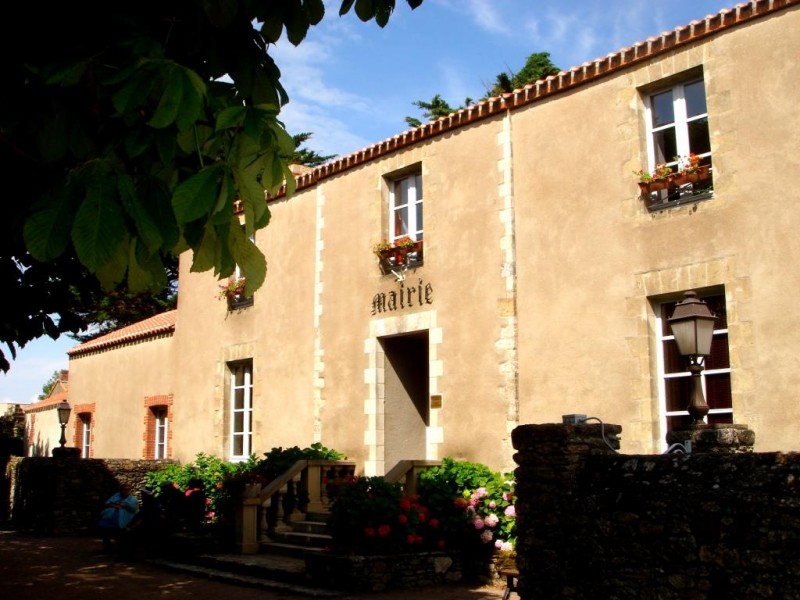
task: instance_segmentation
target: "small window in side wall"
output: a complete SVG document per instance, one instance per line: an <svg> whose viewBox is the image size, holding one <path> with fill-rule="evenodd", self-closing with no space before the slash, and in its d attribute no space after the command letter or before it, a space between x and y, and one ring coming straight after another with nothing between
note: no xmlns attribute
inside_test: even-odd
<svg viewBox="0 0 800 600"><path fill-rule="evenodd" d="M229 451L231 461L242 461L247 459L253 451L252 444L253 385L252 368L252 360L229 364L229 434L230 444Z"/></svg>
<svg viewBox="0 0 800 600"><path fill-rule="evenodd" d="M650 209L660 209L675 205L709 198L713 196L713 169L704 79L701 74L653 92L649 92L644 96L648 158L646 171L652 176L651 181L642 187L642 195L648 200ZM657 172L665 175L658 178Z"/></svg>
<svg viewBox="0 0 800 600"><path fill-rule="evenodd" d="M91 438L92 418L91 413L82 413L78 415L79 432L81 447L81 458L90 458L91 452Z"/></svg>
<svg viewBox="0 0 800 600"><path fill-rule="evenodd" d="M153 457L156 459L164 459L168 458L168 430L169 426L168 419L168 408L165 406L155 406L151 408L153 419L154 434L153 437Z"/></svg>
<svg viewBox="0 0 800 600"><path fill-rule="evenodd" d="M687 409L691 391L691 375L688 370L686 360L680 355L667 320L671 317L679 300L661 303L655 305L658 339L659 390L662 443L665 443L666 433L673 430L688 429L692 421ZM727 317L724 293L714 293L709 295L699 294L700 299L707 303L710 310L717 318L715 322L710 355L704 358L701 379L704 396L709 407L706 422L710 424L733 424L731 385L731 371L729 354Z"/></svg>

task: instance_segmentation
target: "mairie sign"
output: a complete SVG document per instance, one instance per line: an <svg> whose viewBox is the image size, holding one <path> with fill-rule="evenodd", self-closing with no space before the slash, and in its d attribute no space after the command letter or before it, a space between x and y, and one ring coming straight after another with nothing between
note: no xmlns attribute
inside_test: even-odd
<svg viewBox="0 0 800 600"><path fill-rule="evenodd" d="M386 292L379 292L373 296L371 314L374 315L387 312L391 312L417 306L429 305L433 303L433 286L429 283L425 284L422 279L418 279L418 285L407 285L407 281L399 282L399 289Z"/></svg>

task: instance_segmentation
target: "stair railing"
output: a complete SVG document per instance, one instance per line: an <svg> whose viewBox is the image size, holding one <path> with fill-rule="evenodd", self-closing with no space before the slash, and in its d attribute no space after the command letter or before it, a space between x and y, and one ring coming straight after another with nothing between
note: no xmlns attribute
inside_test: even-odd
<svg viewBox="0 0 800 600"><path fill-rule="evenodd" d="M420 473L427 469L440 466L442 462L434 460L401 460L388 472L384 475L384 479L388 482L400 482L404 493L409 496L417 494L417 487Z"/></svg>
<svg viewBox="0 0 800 600"><path fill-rule="evenodd" d="M356 463L352 461L312 460L299 460L281 475L262 488L259 500L261 508L261 516L258 520L258 531L254 532L259 542L267 542L274 538L276 533L290 530L292 521L297 520L298 516L310 513L327 513L335 486L340 482L355 475Z"/></svg>

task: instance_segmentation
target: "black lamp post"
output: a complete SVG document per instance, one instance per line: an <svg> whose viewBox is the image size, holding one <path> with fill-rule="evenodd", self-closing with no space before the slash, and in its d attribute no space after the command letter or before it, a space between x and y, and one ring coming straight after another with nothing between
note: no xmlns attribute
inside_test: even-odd
<svg viewBox="0 0 800 600"><path fill-rule="evenodd" d="M710 354L714 325L716 318L710 311L707 304L698 298L695 291L687 291L684 295L684 300L676 305L673 315L668 321L681 355L687 358L692 380L692 394L687 410L693 419L694 423L703 423L709 408L704 398L700 376L703 369L701 358Z"/></svg>
<svg viewBox="0 0 800 600"><path fill-rule="evenodd" d="M66 443L65 427L66 427L71 411L71 407L67 401L62 401L56 406L57 410L58 420L61 428L60 447L63 449Z"/></svg>

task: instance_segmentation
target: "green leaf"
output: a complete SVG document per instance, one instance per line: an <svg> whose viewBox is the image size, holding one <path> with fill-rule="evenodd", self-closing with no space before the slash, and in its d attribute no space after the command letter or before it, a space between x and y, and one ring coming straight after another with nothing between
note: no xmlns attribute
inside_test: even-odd
<svg viewBox="0 0 800 600"><path fill-rule="evenodd" d="M86 196L77 211L73 225L71 237L80 261L92 272L96 272L113 258L125 236L126 229L121 208L118 202L114 183L111 177L97 176L90 181Z"/></svg>
<svg viewBox="0 0 800 600"><path fill-rule="evenodd" d="M194 273L201 273L213 269L217 263L216 258L216 250L219 240L213 227L205 227L205 232L199 243L193 247L192 267L189 270Z"/></svg>
<svg viewBox="0 0 800 600"><path fill-rule="evenodd" d="M53 195L43 197L42 206L45 207L30 216L25 223L23 233L26 246L33 257L42 262L47 262L61 255L65 250L69 242L69 233L77 204L70 197L69 190L64 188Z"/></svg>
<svg viewBox="0 0 800 600"><path fill-rule="evenodd" d="M127 78L127 82L112 96L112 103L114 107L119 113L124 114L132 113L144 104L154 85L156 80L152 63L148 62L142 65L130 73Z"/></svg>
<svg viewBox="0 0 800 600"><path fill-rule="evenodd" d="M305 37L309 28L308 18L300 3L300 0L295 0L285 7L286 11L284 18L287 34L287 39L295 46L299 45Z"/></svg>
<svg viewBox="0 0 800 600"><path fill-rule="evenodd" d="M353 5L355 1L356 0L343 0L340 8L339 15L340 16L344 16L350 10Z"/></svg>
<svg viewBox="0 0 800 600"><path fill-rule="evenodd" d="M202 114L201 110L206 91L206 87L202 79L193 70L185 68L180 68L179 75L184 81L183 92L183 100L176 121L179 131L185 131L192 127Z"/></svg>
<svg viewBox="0 0 800 600"><path fill-rule="evenodd" d="M217 224L224 223L233 218L233 208L236 197L236 192L230 171L225 169L223 179L219 188L219 192L209 222L213 224Z"/></svg>
<svg viewBox="0 0 800 600"><path fill-rule="evenodd" d="M162 93L156 110L148 123L152 127L159 129L165 128L174 123L177 118L178 112L184 100L184 91L185 81L180 75L177 68L173 67L166 71L167 84Z"/></svg>
<svg viewBox="0 0 800 600"><path fill-rule="evenodd" d="M420 6L423 2L423 0L407 0L407 2L411 9L413 10Z"/></svg>
<svg viewBox="0 0 800 600"><path fill-rule="evenodd" d="M118 177L118 191L121 203L134 222L138 232L145 247L152 253L156 252L161 246L164 240L158 227L150 217L145 208L146 205L141 201L136 192L135 185L133 179L125 173Z"/></svg>
<svg viewBox="0 0 800 600"><path fill-rule="evenodd" d="M323 20L325 9L323 0L304 0L303 7L308 19L308 22L312 25L316 25Z"/></svg>
<svg viewBox="0 0 800 600"><path fill-rule="evenodd" d="M167 281L163 263L158 255L150 255L138 239L134 237L129 245L127 285L132 292L143 291L147 289L160 289L167 285Z"/></svg>
<svg viewBox="0 0 800 600"><path fill-rule="evenodd" d="M263 22L260 30L265 39L269 42L274 43L279 40L283 29L283 23L279 15L276 13L271 15Z"/></svg>
<svg viewBox="0 0 800 600"><path fill-rule="evenodd" d="M216 131L220 131L226 129L240 127L243 123L248 110L243 106L236 106L224 109L218 114L215 126Z"/></svg>
<svg viewBox="0 0 800 600"><path fill-rule="evenodd" d="M221 167L216 164L205 168L182 182L175 188L172 198L172 204L178 223L186 223L208 215L214 205L218 194L221 173Z"/></svg>
<svg viewBox="0 0 800 600"><path fill-rule="evenodd" d="M103 289L107 291L113 290L124 279L128 265L128 243L126 238L122 243L118 244L115 251L104 265L98 269L95 273Z"/></svg>
<svg viewBox="0 0 800 600"><path fill-rule="evenodd" d="M153 142L151 132L147 127L134 125L129 130L125 136L125 150L129 158L137 158L150 148Z"/></svg>
<svg viewBox="0 0 800 600"><path fill-rule="evenodd" d="M60 159L66 154L67 146L67 125L66 121L69 114L67 111L60 110L54 114L50 114L45 116L41 127L37 133L37 148L42 158L46 162L51 162Z"/></svg>
<svg viewBox="0 0 800 600"><path fill-rule="evenodd" d="M229 244L232 256L246 278L246 284L245 295L250 295L264 283L267 270L266 258L245 233L236 221L231 221L229 235Z"/></svg>
<svg viewBox="0 0 800 600"><path fill-rule="evenodd" d="M244 121L244 133L252 139L259 139L266 125L264 112L259 110L256 108L247 108L247 110Z"/></svg>
<svg viewBox="0 0 800 600"><path fill-rule="evenodd" d="M57 65L46 73L43 73L45 83L52 85L61 84L63 87L77 85L83 76L89 64L89 60L86 60L75 63Z"/></svg>
<svg viewBox="0 0 800 600"><path fill-rule="evenodd" d="M239 4L236 0L203 0L202 5L211 23L220 28L226 27L230 25L234 22L238 12Z"/></svg>
<svg viewBox="0 0 800 600"><path fill-rule="evenodd" d="M356 0L355 8L355 12L359 19L364 22L368 21L375 15L375 11L374 0Z"/></svg>
<svg viewBox="0 0 800 600"><path fill-rule="evenodd" d="M377 24L382 28L387 24L394 8L394 0L374 0L375 4L375 19Z"/></svg>

